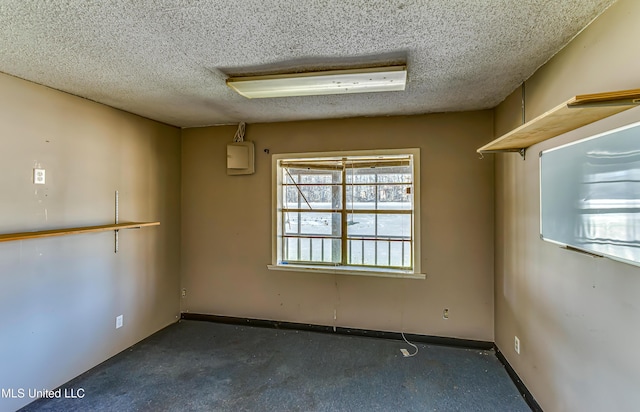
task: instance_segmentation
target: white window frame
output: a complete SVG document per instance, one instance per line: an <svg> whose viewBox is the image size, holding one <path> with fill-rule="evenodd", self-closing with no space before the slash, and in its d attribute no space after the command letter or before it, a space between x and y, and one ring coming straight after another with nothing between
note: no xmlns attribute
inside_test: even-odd
<svg viewBox="0 0 640 412"><path fill-rule="evenodd" d="M295 153L277 154L272 155L272 262L267 266L270 270L355 275L401 278L426 279L426 275L421 272L420 211L420 148L407 148L405 149L390 149L320 152ZM282 175L280 171L280 161L291 161L314 158L366 157L385 156L400 156L403 155L412 156L413 180L411 190L413 203L411 212L412 220L411 249L412 268L408 270L381 266L371 267L291 263L279 261L279 254L282 247L281 219L282 207L280 203L282 196ZM342 208L347 207L343 203Z"/></svg>

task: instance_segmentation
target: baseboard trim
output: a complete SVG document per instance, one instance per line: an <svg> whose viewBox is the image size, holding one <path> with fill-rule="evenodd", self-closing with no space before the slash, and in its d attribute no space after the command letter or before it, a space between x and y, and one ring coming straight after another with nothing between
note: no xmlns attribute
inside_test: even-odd
<svg viewBox="0 0 640 412"><path fill-rule="evenodd" d="M355 336L371 337L395 340L402 340L402 333L339 327L288 322L223 316L216 315L189 313L181 313L181 319L188 320L206 321L220 323L279 329L308 331L324 333L331 333ZM495 347L493 342L434 336L411 334L404 333L408 341L437 345L459 347L471 349L489 350Z"/></svg>
<svg viewBox="0 0 640 412"><path fill-rule="evenodd" d="M521 395L524 399L533 412L544 412L528 389L511 366L504 355L502 353L497 346L494 345L494 349L496 356L499 360L504 366L508 374L514 383Z"/></svg>
<svg viewBox="0 0 640 412"><path fill-rule="evenodd" d="M396 340L402 340L402 334L395 332L390 332L330 326L268 320L193 313L181 313L181 319L258 327L288 330L296 330L377 338ZM493 349L497 358L503 365L519 392L533 412L544 412L540 406L496 345L492 342L425 335L409 334L404 335L410 341L438 345L465 348L470 349L489 350Z"/></svg>

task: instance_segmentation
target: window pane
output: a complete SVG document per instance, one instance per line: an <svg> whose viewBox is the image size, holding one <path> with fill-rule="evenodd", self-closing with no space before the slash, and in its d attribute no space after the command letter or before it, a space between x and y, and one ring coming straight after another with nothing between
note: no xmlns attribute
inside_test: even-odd
<svg viewBox="0 0 640 412"><path fill-rule="evenodd" d="M341 186L332 185L324 186L308 186L300 185L298 186L284 186L283 195L283 204L284 208L304 209L337 209L341 208L342 199L341 196L342 190Z"/></svg>
<svg viewBox="0 0 640 412"><path fill-rule="evenodd" d="M376 214L348 214L347 227L347 236L350 237L355 236L359 236L374 237L376 234Z"/></svg>
<svg viewBox="0 0 640 412"><path fill-rule="evenodd" d="M376 183L376 173L374 168L364 168L356 169L348 168L346 172L346 183L349 184L353 183L356 184L365 184Z"/></svg>
<svg viewBox="0 0 640 412"><path fill-rule="evenodd" d="M284 249L283 258L284 261L296 260L300 260L299 249L299 244L298 239L294 238L283 238L283 245Z"/></svg>
<svg viewBox="0 0 640 412"><path fill-rule="evenodd" d="M412 233L411 230L411 215L407 214L377 214L377 232L378 236L393 237L399 237L410 238Z"/></svg>
<svg viewBox="0 0 640 412"><path fill-rule="evenodd" d="M411 222L412 218L410 214L353 214L349 213L347 223L347 233L348 237L398 237L411 238Z"/></svg>
<svg viewBox="0 0 640 412"><path fill-rule="evenodd" d="M348 264L360 265L364 265L364 242L361 240L354 240L348 239Z"/></svg>
<svg viewBox="0 0 640 412"><path fill-rule="evenodd" d="M300 256L300 260L305 261L310 261L311 259L312 249L311 245L312 239L308 238L299 238L298 240L299 244Z"/></svg>
<svg viewBox="0 0 640 412"><path fill-rule="evenodd" d="M347 192L346 197L347 209L351 210L355 209L362 210L376 210L376 186L372 185L351 185L346 188Z"/></svg>
<svg viewBox="0 0 640 412"><path fill-rule="evenodd" d="M378 184L359 184L347 185L346 192L347 209L368 210L411 210L412 206L411 183L389 184ZM399 176L397 180L401 180Z"/></svg>
<svg viewBox="0 0 640 412"><path fill-rule="evenodd" d="M404 241L406 242L402 242L404 246L403 250L404 254L403 265L405 267L413 267L412 262L412 243L408 241Z"/></svg>
<svg viewBox="0 0 640 412"><path fill-rule="evenodd" d="M403 265L403 257L402 248L404 242L389 242L390 262L390 266L399 267Z"/></svg>
<svg viewBox="0 0 640 412"><path fill-rule="evenodd" d="M350 239L348 243L348 264L353 265L360 265L386 267L398 267L411 268L411 242L407 241L401 241L379 240L378 241Z"/></svg>
<svg viewBox="0 0 640 412"><path fill-rule="evenodd" d="M379 266L390 266L390 253L391 255L390 247L392 242L384 240L386 241L376 241L376 249L377 259L376 264Z"/></svg>
<svg viewBox="0 0 640 412"><path fill-rule="evenodd" d="M342 202L341 171L336 171L284 168L282 169L283 189L283 205L285 208L308 209L336 209L341 208Z"/></svg>
<svg viewBox="0 0 640 412"><path fill-rule="evenodd" d="M375 242L373 241L363 241L364 254L363 255L364 259L363 260L363 264L366 265L375 266L376 264Z"/></svg>
<svg viewBox="0 0 640 412"><path fill-rule="evenodd" d="M285 235L297 234L312 235L319 235L340 236L341 230L341 215L337 213L299 212L283 212L284 231Z"/></svg>
<svg viewBox="0 0 640 412"><path fill-rule="evenodd" d="M299 175L300 177L298 183L301 184L333 184L333 175L329 173L324 173L320 174L316 173L312 173L311 171L305 170L303 171L299 171ZM338 179L336 182L340 180Z"/></svg>
<svg viewBox="0 0 640 412"><path fill-rule="evenodd" d="M341 239L322 239L323 244L322 247L322 261L330 263L340 263L342 258Z"/></svg>
<svg viewBox="0 0 640 412"><path fill-rule="evenodd" d="M285 252L283 260L287 262L309 262L338 263L341 261L341 254L340 239L312 238L285 238L284 241Z"/></svg>
<svg viewBox="0 0 640 412"><path fill-rule="evenodd" d="M412 198L410 192L410 185L403 184L401 185L382 185L378 186L378 197L377 210L411 210L411 204Z"/></svg>
<svg viewBox="0 0 640 412"><path fill-rule="evenodd" d="M412 175L411 166L386 166L382 167L378 166L379 167L357 168L347 168L346 175L346 180L347 184L355 183L356 184L383 183L412 183Z"/></svg>
<svg viewBox="0 0 640 412"><path fill-rule="evenodd" d="M411 166L395 166L393 167L380 167L376 168L379 183L412 183L411 175L412 177Z"/></svg>
<svg viewBox="0 0 640 412"><path fill-rule="evenodd" d="M410 266L410 258L409 260L410 252L410 242L403 241L401 242L390 242L391 262L391 266L397 267L401 267Z"/></svg>
<svg viewBox="0 0 640 412"><path fill-rule="evenodd" d="M303 168L299 169L293 168L282 168L282 179L283 184L338 184L342 183L342 177L341 170L318 170Z"/></svg>

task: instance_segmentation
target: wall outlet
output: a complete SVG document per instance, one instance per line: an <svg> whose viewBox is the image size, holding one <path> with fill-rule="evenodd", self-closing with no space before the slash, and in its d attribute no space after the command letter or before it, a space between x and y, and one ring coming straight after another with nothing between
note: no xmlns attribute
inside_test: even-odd
<svg viewBox="0 0 640 412"><path fill-rule="evenodd" d="M123 315L120 315L116 317L116 329L121 328L123 325Z"/></svg>
<svg viewBox="0 0 640 412"><path fill-rule="evenodd" d="M442 315L443 319L448 319L449 317L449 309L447 308L445 308Z"/></svg>
<svg viewBox="0 0 640 412"><path fill-rule="evenodd" d="M515 335L514 344L514 349L517 354L520 354L520 341L518 337L516 336Z"/></svg>
<svg viewBox="0 0 640 412"><path fill-rule="evenodd" d="M184 299L186 297L186 293L187 293L186 289L182 289L181 295Z"/></svg>
<svg viewBox="0 0 640 412"><path fill-rule="evenodd" d="M45 169L34 168L33 171L33 180L34 184L45 184Z"/></svg>

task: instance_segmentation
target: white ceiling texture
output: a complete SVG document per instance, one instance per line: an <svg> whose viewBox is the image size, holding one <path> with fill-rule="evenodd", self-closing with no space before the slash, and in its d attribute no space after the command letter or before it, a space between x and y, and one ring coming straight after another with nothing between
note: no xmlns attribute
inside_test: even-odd
<svg viewBox="0 0 640 412"><path fill-rule="evenodd" d="M182 127L236 123L242 121L249 123L362 116L396 115L483 109L494 107L616 0L224 0L0 0L0 71L155 120ZM266 74L401 64L408 66L408 83L405 91L343 95L254 99L243 98L225 85L227 76Z"/></svg>

